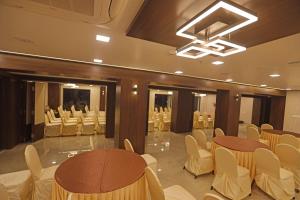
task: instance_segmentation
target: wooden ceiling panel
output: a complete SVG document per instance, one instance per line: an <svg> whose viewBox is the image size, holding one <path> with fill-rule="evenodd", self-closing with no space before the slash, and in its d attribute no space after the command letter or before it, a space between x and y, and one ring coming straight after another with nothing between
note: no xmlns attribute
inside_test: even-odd
<svg viewBox="0 0 300 200"><path fill-rule="evenodd" d="M214 2L214 0L207 0L203 1L195 0L147 0L141 10L132 24L127 35L133 37L176 47L179 47L191 42L187 39L176 36L176 30L183 24ZM231 39L236 42L242 44L247 47L255 46L267 42L284 37L295 34L300 32L300 0L234 0L234 2L256 13L259 19L258 21L231 34Z"/></svg>

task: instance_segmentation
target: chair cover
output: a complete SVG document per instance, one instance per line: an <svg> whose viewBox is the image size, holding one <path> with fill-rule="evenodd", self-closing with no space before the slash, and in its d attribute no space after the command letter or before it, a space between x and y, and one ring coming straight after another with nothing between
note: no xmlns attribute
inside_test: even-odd
<svg viewBox="0 0 300 200"><path fill-rule="evenodd" d="M0 199L3 200L9 200L8 196L8 192L7 192L5 187L1 184L0 185Z"/></svg>
<svg viewBox="0 0 300 200"><path fill-rule="evenodd" d="M133 146L132 146L131 142L127 139L125 139L124 142L124 146L126 151L134 152Z"/></svg>
<svg viewBox="0 0 300 200"><path fill-rule="evenodd" d="M240 166L238 166L237 161L234 155L231 151L221 147L216 149L215 154L216 169L215 176L212 186L213 188L226 197L231 199L238 200L242 199L248 196L251 192L251 180L249 170Z"/></svg>
<svg viewBox="0 0 300 200"><path fill-rule="evenodd" d="M170 129L171 123L170 119L167 118L169 117L165 117L164 114L165 113L159 113L158 118L159 116L159 131L169 131Z"/></svg>
<svg viewBox="0 0 300 200"><path fill-rule="evenodd" d="M254 124L248 124L247 128L250 127L256 128L258 131L258 126L257 126Z"/></svg>
<svg viewBox="0 0 300 200"><path fill-rule="evenodd" d="M148 132L153 132L154 130L154 121L150 120L149 122L148 120Z"/></svg>
<svg viewBox="0 0 300 200"><path fill-rule="evenodd" d="M84 135L91 135L95 133L95 126L96 126L94 122L95 121L94 119L92 120L86 121L83 116L81 116L82 120L81 134Z"/></svg>
<svg viewBox="0 0 300 200"><path fill-rule="evenodd" d="M271 151L263 148L259 148L254 152L254 156L256 164L256 174L255 181L257 186L262 190L272 197L277 200L288 200L292 199L295 195L295 184L293 175L290 171L280 168L280 162L277 156Z"/></svg>
<svg viewBox="0 0 300 200"><path fill-rule="evenodd" d="M207 192L204 196L203 200L224 200L224 199L216 195L208 193Z"/></svg>
<svg viewBox="0 0 300 200"><path fill-rule="evenodd" d="M54 166L47 168L43 169L37 152L34 146L30 145L27 145L25 149L25 160L28 167L31 172L34 181L32 194L32 200L51 200L52 184L53 186L55 172L58 166Z"/></svg>
<svg viewBox="0 0 300 200"><path fill-rule="evenodd" d="M44 135L46 137L52 137L59 136L61 132L61 124L59 123L50 123L48 119L48 117L45 113L45 120Z"/></svg>
<svg viewBox="0 0 300 200"><path fill-rule="evenodd" d="M270 129L274 129L272 125L268 124L262 124L261 126L261 130Z"/></svg>
<svg viewBox="0 0 300 200"><path fill-rule="evenodd" d="M300 143L297 137L294 136L289 134L284 134L280 136L279 139L279 144L288 144L293 146L298 150L300 150Z"/></svg>
<svg viewBox="0 0 300 200"><path fill-rule="evenodd" d="M30 171L28 170L22 170L24 171L19 171L0 175L0 185L1 185L5 188L5 192L7 193L10 200L29 200L31 197L32 193L32 189L33 183ZM1 197L1 193L0 195L1 200L5 197Z"/></svg>
<svg viewBox="0 0 300 200"><path fill-rule="evenodd" d="M300 151L299 151L294 147L288 144L279 144L277 145L276 146L275 151L280 161L282 167L290 171L294 174L294 178L296 186L297 189L300 190Z"/></svg>
<svg viewBox="0 0 300 200"><path fill-rule="evenodd" d="M148 184L150 195L152 200L196 200L191 194L182 187L178 185L176 185L169 187L164 190L163 190L160 182L158 178L151 168L147 167L145 170L145 172Z"/></svg>
<svg viewBox="0 0 300 200"><path fill-rule="evenodd" d="M218 128L216 128L215 131L215 136L225 136L225 135L222 129Z"/></svg>
<svg viewBox="0 0 300 200"><path fill-rule="evenodd" d="M206 134L201 130L199 130L194 132L193 131L192 135L196 140L199 147L199 148L209 150L211 149L211 143L207 141L207 139Z"/></svg>
<svg viewBox="0 0 300 200"><path fill-rule="evenodd" d="M185 169L187 170L196 176L198 176L202 174L209 173L213 171L213 165L212 154L206 150L204 149L199 149L196 141L195 138L190 135L186 135L188 136L185 136L185 142L187 154L187 159L185 163Z"/></svg>
<svg viewBox="0 0 300 200"><path fill-rule="evenodd" d="M258 129L254 128L256 127L250 126L248 128L247 126L247 131L246 133L247 139L251 139L257 141L258 141L265 144L269 146L270 144L271 143L267 140L260 139L260 135L258 131Z"/></svg>

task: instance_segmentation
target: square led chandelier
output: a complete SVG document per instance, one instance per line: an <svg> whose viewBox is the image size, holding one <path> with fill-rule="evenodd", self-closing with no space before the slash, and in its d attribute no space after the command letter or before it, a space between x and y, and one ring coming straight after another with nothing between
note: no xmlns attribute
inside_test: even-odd
<svg viewBox="0 0 300 200"><path fill-rule="evenodd" d="M246 48L232 42L227 39L223 38L223 36L227 35L252 23L259 19L249 10L233 2L226 0L218 0L202 11L190 20L184 24L177 30L176 35L186 38L191 39L192 42L178 49L176 55L179 56L195 59L203 57L211 54L213 55L225 57L233 54L241 52L246 50Z"/></svg>

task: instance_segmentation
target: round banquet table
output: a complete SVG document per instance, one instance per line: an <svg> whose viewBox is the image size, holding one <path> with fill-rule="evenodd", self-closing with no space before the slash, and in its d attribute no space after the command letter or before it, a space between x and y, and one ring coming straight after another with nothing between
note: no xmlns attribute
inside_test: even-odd
<svg viewBox="0 0 300 200"><path fill-rule="evenodd" d="M258 148L265 148L269 149L270 148L266 145L257 141L249 139L242 138L231 136L218 136L214 138L213 137L212 148L211 147L213 159L214 161L215 154L215 150L219 147L224 147L232 151L236 157L237 160L239 165L248 169L249 169L251 179L253 180L255 176L255 168L254 155L254 151Z"/></svg>
<svg viewBox="0 0 300 200"><path fill-rule="evenodd" d="M112 149L108 150L96 150L80 154L63 162L58 168L55 174L55 179L52 192L52 200L67 200L70 194L72 196L72 200L92 200L90 199L99 200L147 200L147 195L146 180L144 172L146 164L143 158L137 154L119 149Z"/></svg>
<svg viewBox="0 0 300 200"><path fill-rule="evenodd" d="M287 134L293 135L297 137L298 137L299 142L300 144L300 134L288 131L277 130L269 129L263 129L265 130L261 130L261 135L262 139L268 140L270 143L270 147L273 152L275 152L275 148L278 143L279 143L279 139L280 135Z"/></svg>

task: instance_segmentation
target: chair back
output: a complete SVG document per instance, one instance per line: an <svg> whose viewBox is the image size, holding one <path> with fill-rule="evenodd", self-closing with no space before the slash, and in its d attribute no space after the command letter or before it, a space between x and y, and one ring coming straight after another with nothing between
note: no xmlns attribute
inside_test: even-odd
<svg viewBox="0 0 300 200"><path fill-rule="evenodd" d="M165 200L164 192L162 188L161 184L157 176L154 172L150 167L146 167L145 170L146 177L150 194L152 200Z"/></svg>
<svg viewBox="0 0 300 200"><path fill-rule="evenodd" d="M47 114L44 114L45 118L45 125L49 125L50 123L49 119L48 118Z"/></svg>
<svg viewBox="0 0 300 200"><path fill-rule="evenodd" d="M258 131L258 126L257 126L254 124L248 124L247 128L250 127L256 128Z"/></svg>
<svg viewBox="0 0 300 200"><path fill-rule="evenodd" d="M129 139L125 139L124 142L124 146L126 151L134 152L134 149Z"/></svg>
<svg viewBox="0 0 300 200"><path fill-rule="evenodd" d="M89 114L89 109L87 105L86 104L84 108L87 114L88 112Z"/></svg>
<svg viewBox="0 0 300 200"><path fill-rule="evenodd" d="M291 169L296 169L300 170L300 151L295 148L295 147L288 144L277 144L275 148L275 152L279 159L282 166Z"/></svg>
<svg viewBox="0 0 300 200"><path fill-rule="evenodd" d="M207 149L207 138L205 133L201 130L197 130L197 131L192 133L193 136L196 140L199 146L203 149Z"/></svg>
<svg viewBox="0 0 300 200"><path fill-rule="evenodd" d="M259 141L259 137L260 137L258 130L258 129L255 128L250 126L251 127L247 127L247 131L246 133L247 139L251 139L257 141Z"/></svg>
<svg viewBox="0 0 300 200"><path fill-rule="evenodd" d="M0 184L0 199L3 200L9 200L9 198L8 193L5 187L3 186L5 185Z"/></svg>
<svg viewBox="0 0 300 200"><path fill-rule="evenodd" d="M71 108L72 114L75 114L76 111L74 105L72 105Z"/></svg>
<svg viewBox="0 0 300 200"><path fill-rule="evenodd" d="M215 150L216 174L225 174L233 178L236 178L238 175L238 164L234 154L229 150L225 148L221 147L220 147Z"/></svg>
<svg viewBox="0 0 300 200"><path fill-rule="evenodd" d="M42 167L39 156L36 149L33 145L27 145L25 149L25 160L28 167L31 172L32 175L35 180L38 180L40 178L42 171Z"/></svg>
<svg viewBox="0 0 300 200"><path fill-rule="evenodd" d="M50 122L51 122L55 119L53 119L50 112L48 111L46 112Z"/></svg>
<svg viewBox="0 0 300 200"><path fill-rule="evenodd" d="M53 110L51 109L50 108L50 113L53 119L57 118L56 117Z"/></svg>
<svg viewBox="0 0 300 200"><path fill-rule="evenodd" d="M185 143L186 149L188 156L197 157L201 156L199 154L199 152L198 145L196 140L193 136L189 135L188 135L186 136L185 137Z"/></svg>
<svg viewBox="0 0 300 200"><path fill-rule="evenodd" d="M267 149L263 148L257 148L254 153L254 157L256 165L256 172L264 173L278 179L280 178L280 162L277 156L271 151Z"/></svg>
<svg viewBox="0 0 300 200"><path fill-rule="evenodd" d="M222 129L218 128L216 128L215 131L215 136L225 136L225 135Z"/></svg>
<svg viewBox="0 0 300 200"><path fill-rule="evenodd" d="M262 124L261 126L261 130L270 129L274 129L272 125L268 124Z"/></svg>
<svg viewBox="0 0 300 200"><path fill-rule="evenodd" d="M294 136L289 134L284 134L280 136L279 139L279 144L288 144L293 146L298 149L300 148L300 142L297 137Z"/></svg>
<svg viewBox="0 0 300 200"><path fill-rule="evenodd" d="M214 194L208 193L206 193L203 198L203 200L224 200L224 199Z"/></svg>

